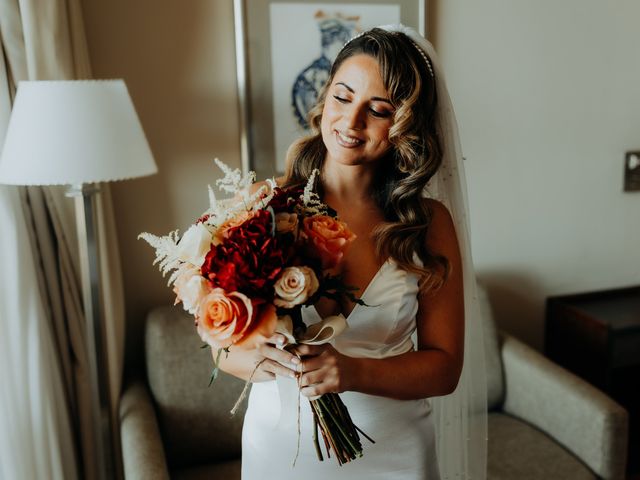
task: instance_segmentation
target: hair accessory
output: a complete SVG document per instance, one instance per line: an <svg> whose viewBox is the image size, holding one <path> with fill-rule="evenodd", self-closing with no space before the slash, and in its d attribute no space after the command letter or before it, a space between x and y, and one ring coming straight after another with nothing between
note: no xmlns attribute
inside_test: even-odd
<svg viewBox="0 0 640 480"><path fill-rule="evenodd" d="M434 78L434 74L432 66L430 61L428 57L425 52L421 49L419 45L411 39L410 40L413 45L418 51L423 58L426 64L430 74L432 78Z"/></svg>
<svg viewBox="0 0 640 480"><path fill-rule="evenodd" d="M347 40L342 47L343 50L348 44L364 35L366 32L367 31L363 31L361 32Z"/></svg>
<svg viewBox="0 0 640 480"><path fill-rule="evenodd" d="M424 51L416 42L403 32L392 31L393 34L403 33L409 40L421 55L425 62L432 78L434 78L434 73L431 62L427 55ZM367 31L363 31L351 38L343 45L342 49L344 49L348 44L357 39L363 36Z"/></svg>

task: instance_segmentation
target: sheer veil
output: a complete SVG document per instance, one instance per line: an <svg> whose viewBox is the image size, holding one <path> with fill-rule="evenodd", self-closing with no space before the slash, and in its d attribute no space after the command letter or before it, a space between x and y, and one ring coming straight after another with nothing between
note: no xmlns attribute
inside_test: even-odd
<svg viewBox="0 0 640 480"><path fill-rule="evenodd" d="M450 395L431 399L435 417L438 455L442 480L475 479L485 480L486 476L487 434L487 410L486 379L483 334L476 287L476 281L471 254L466 183L457 123L439 59L432 45L414 30L402 25L387 25L379 27L388 31L402 32L413 40L429 57L434 72L438 98L437 127L443 150L442 164L438 172L430 181L426 193L446 205L453 218L461 251L463 264L465 313L465 346L464 365L457 389Z"/></svg>

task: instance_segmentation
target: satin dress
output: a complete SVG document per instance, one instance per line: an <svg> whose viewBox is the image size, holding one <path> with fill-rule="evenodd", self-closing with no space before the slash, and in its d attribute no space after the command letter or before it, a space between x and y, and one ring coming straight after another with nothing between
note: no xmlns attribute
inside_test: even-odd
<svg viewBox="0 0 640 480"><path fill-rule="evenodd" d="M430 404L427 399L413 400L398 400L354 392L344 392L339 395L347 407L354 423L376 442L372 444L362 436L363 456L339 467L334 457L326 458L322 439L320 443L326 460L319 462L313 442L313 418L307 397L300 396L300 414L298 418L297 386L295 380L279 376L278 381L260 382L252 386L242 434L242 480L278 479L283 480L343 480L439 480L434 428ZM395 356L415 349L412 336L416 328L415 318L418 308L418 277L399 268L391 258L382 265L365 290L361 297L368 306L357 305L347 318L348 328L331 342L339 352L353 357L380 358ZM303 318L308 325L319 321L320 317L313 307L303 309Z"/></svg>

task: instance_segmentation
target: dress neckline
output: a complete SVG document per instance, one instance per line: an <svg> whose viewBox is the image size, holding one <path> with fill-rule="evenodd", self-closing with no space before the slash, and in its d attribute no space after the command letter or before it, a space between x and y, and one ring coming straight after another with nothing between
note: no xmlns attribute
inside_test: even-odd
<svg viewBox="0 0 640 480"><path fill-rule="evenodd" d="M359 298L366 303L365 298L367 294L372 287L376 282L388 265L390 265L393 261L391 257L388 257L381 265L376 272L367 285L362 293ZM361 306L359 303L355 303L354 307L351 310L345 317L348 324L348 322L356 310ZM322 317L316 309L315 305L311 305L312 308L317 317L322 321ZM339 312L343 315L345 313Z"/></svg>

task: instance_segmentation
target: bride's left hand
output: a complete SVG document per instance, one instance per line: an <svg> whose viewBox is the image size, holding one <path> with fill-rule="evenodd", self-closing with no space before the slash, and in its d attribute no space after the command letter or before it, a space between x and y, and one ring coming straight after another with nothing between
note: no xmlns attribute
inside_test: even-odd
<svg viewBox="0 0 640 480"><path fill-rule="evenodd" d="M298 367L301 376L300 381L300 392L307 397L319 396L328 393L339 393L351 389L354 372L354 358L339 353L331 344L317 345L311 345L299 344L292 351L300 356L302 361Z"/></svg>

